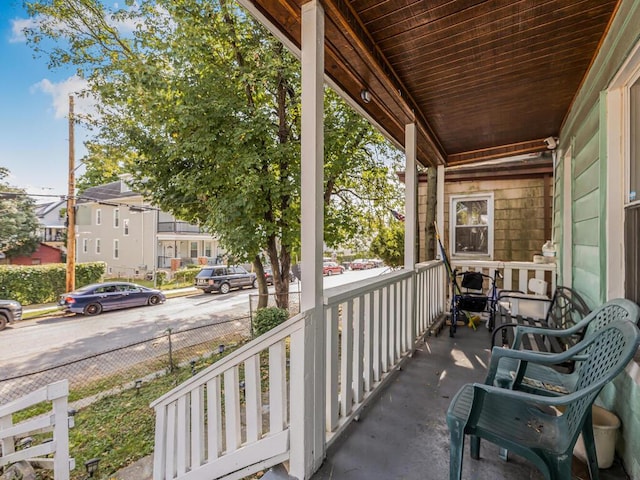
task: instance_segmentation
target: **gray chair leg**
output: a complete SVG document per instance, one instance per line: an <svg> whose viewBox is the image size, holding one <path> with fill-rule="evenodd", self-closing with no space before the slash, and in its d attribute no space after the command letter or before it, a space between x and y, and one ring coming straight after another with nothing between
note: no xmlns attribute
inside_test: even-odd
<svg viewBox="0 0 640 480"><path fill-rule="evenodd" d="M478 460L480 457L480 437L476 436L470 436L470 447L471 457L474 459Z"/></svg>
<svg viewBox="0 0 640 480"><path fill-rule="evenodd" d="M599 480L599 468L597 460L597 455L593 430L591 414L589 412L582 429L582 435L587 459L587 463L591 480Z"/></svg>
<svg viewBox="0 0 640 480"><path fill-rule="evenodd" d="M450 438L450 480L461 480L462 476L463 450L464 450L464 425L460 422L449 422Z"/></svg>

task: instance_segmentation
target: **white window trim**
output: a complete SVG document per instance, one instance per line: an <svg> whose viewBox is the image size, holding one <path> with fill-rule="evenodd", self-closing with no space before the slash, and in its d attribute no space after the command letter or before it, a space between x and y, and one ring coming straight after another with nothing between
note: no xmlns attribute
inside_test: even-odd
<svg viewBox="0 0 640 480"><path fill-rule="evenodd" d="M119 259L119 241L118 239L114 239L113 242L113 258L115 259Z"/></svg>
<svg viewBox="0 0 640 480"><path fill-rule="evenodd" d="M113 220L113 224L114 228L119 228L120 224L120 220L119 215L120 211L117 207L115 210L114 208Z"/></svg>
<svg viewBox="0 0 640 480"><path fill-rule="evenodd" d="M102 254L101 253L101 240L100 238L96 238L95 241L95 253L98 255Z"/></svg>
<svg viewBox="0 0 640 480"><path fill-rule="evenodd" d="M102 224L101 219L102 221L102 210L100 209L96 209L96 225L100 225Z"/></svg>
<svg viewBox="0 0 640 480"><path fill-rule="evenodd" d="M494 253L494 196L493 191L479 194L458 194L450 196L449 203L450 218L449 219L449 251L452 258L487 259L492 260ZM465 200L481 200L486 199L488 203L487 205L488 225L488 253L472 253L456 254L454 246L454 228L456 224L456 215L454 205L456 201Z"/></svg>
<svg viewBox="0 0 640 480"><path fill-rule="evenodd" d="M83 253L88 253L88 238L83 238L82 241L82 249Z"/></svg>
<svg viewBox="0 0 640 480"><path fill-rule="evenodd" d="M129 236L129 228L130 230L129 219L127 218L122 220L123 228L123 236Z"/></svg>
<svg viewBox="0 0 640 480"><path fill-rule="evenodd" d="M626 274L625 269L625 252L622 232L624 232L624 210L627 203L630 178L630 114L629 101L630 87L640 76L640 42L638 42L622 67L609 85L606 98L607 157L606 228L607 269L606 276L606 299L624 297L625 291L624 283Z"/></svg>

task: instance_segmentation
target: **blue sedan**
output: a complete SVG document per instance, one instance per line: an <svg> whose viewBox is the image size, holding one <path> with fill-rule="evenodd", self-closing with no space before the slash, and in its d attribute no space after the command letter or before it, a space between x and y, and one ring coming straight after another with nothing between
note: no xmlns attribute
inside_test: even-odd
<svg viewBox="0 0 640 480"><path fill-rule="evenodd" d="M164 302L167 297L159 290L149 288L131 283L115 282L88 285L61 296L59 303L67 312L79 313L90 316L97 315L104 311L147 305L156 305Z"/></svg>

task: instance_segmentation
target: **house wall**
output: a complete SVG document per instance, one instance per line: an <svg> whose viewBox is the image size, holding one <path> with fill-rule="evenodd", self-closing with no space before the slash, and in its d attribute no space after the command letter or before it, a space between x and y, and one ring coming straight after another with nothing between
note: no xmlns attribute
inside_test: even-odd
<svg viewBox="0 0 640 480"><path fill-rule="evenodd" d="M550 238L545 238L545 215L548 226L551 220L551 178L537 178L461 181L455 182L445 181L444 225L442 235L448 252L449 250L449 227L450 201L453 195L493 193L494 199L494 225L493 260L504 261L532 261L534 255L541 253L543 244ZM548 182L547 190L547 209L545 213L545 181Z"/></svg>
<svg viewBox="0 0 640 480"><path fill-rule="evenodd" d="M563 172L560 161L556 170L556 196L553 203L557 208L562 206L562 212L555 211L554 226L558 239L570 233L563 230L562 218L570 212L573 216L571 226L572 245L561 254L571 256L571 273L560 269L560 278L572 278L574 286L593 307L607 300L607 266L608 250L617 246L607 246L607 192L606 183L608 170L622 166L608 164L607 153L607 143L620 143L620 138L607 138L606 91L611 81L633 48L640 40L640 1L622 0L615 18L567 117L560 135L559 158L563 158L564 152L571 152L572 179L569 205L563 203L564 186L561 180ZM604 406L613 411L622 419L622 434L617 450L622 457L627 471L632 479L640 479L640 386L639 364L635 361L613 383L605 388L599 399Z"/></svg>
<svg viewBox="0 0 640 480"><path fill-rule="evenodd" d="M34 253L28 257L21 256L12 258L9 263L12 265L35 265L57 263L62 263L62 250L42 244L40 244Z"/></svg>
<svg viewBox="0 0 640 480"><path fill-rule="evenodd" d="M154 264L154 243L156 239L155 224L157 211L138 212L132 211L125 205L116 206L111 205L92 203L78 205L76 240L77 238L76 255L78 262L104 261L107 265L107 277L122 277L143 276L147 270L152 271ZM117 199L120 204L142 204L142 196ZM119 212L119 226L114 228L114 219L116 208ZM114 255L114 240L118 240L118 259ZM97 226L96 217L98 208L101 212L101 223ZM129 231L127 236L124 229L126 219L129 224ZM96 254L96 242L100 239L100 252ZM87 252L83 247L85 238L87 242Z"/></svg>

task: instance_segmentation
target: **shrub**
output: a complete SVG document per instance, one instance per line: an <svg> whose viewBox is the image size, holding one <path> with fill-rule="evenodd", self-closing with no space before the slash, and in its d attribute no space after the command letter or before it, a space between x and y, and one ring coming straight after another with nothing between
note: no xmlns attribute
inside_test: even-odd
<svg viewBox="0 0 640 480"><path fill-rule="evenodd" d="M289 312L285 309L274 307L269 307L267 308L262 308L257 310L253 324L253 336L259 336L284 322L289 318Z"/></svg>
<svg viewBox="0 0 640 480"><path fill-rule="evenodd" d="M0 297L18 300L24 305L48 303L57 301L58 297L66 291L66 264L48 264L47 265L25 266L0 266ZM100 281L106 270L106 264L102 261L92 263L80 263L75 265L76 288Z"/></svg>
<svg viewBox="0 0 640 480"><path fill-rule="evenodd" d="M159 287L166 283L167 283L167 278L168 276L166 271L165 271L160 270L155 272L156 278L156 285Z"/></svg>
<svg viewBox="0 0 640 480"><path fill-rule="evenodd" d="M177 271L174 275L174 279L176 283L188 283L193 284L195 280L196 275L198 274L200 270L192 268L188 268L186 269Z"/></svg>

